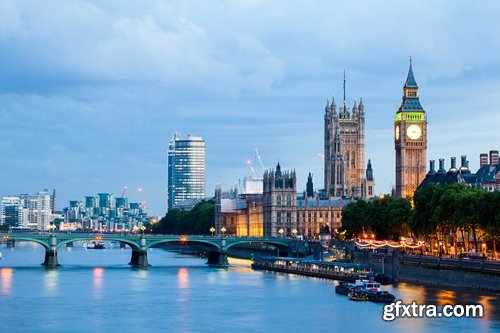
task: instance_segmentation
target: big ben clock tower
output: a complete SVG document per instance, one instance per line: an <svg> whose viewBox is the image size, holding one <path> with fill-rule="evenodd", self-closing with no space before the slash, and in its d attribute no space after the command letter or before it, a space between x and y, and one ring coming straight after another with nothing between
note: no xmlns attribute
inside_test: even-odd
<svg viewBox="0 0 500 333"><path fill-rule="evenodd" d="M395 116L394 125L394 134L396 157L396 185L395 194L397 198L403 198L408 196L413 197L414 192L425 177L426 173L427 124L426 114L419 101L419 90L413 74L411 57L407 79L403 89L403 94L402 103Z"/></svg>

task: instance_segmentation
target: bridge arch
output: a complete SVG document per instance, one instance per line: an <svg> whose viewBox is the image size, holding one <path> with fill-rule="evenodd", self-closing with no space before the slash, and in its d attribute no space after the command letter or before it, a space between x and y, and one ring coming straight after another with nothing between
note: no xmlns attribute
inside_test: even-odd
<svg viewBox="0 0 500 333"><path fill-rule="evenodd" d="M49 243L39 239L29 237L25 237L21 236L22 237L16 236L15 238L11 238L15 241L27 241L36 243L44 247L46 251L50 250L50 245Z"/></svg>
<svg viewBox="0 0 500 333"><path fill-rule="evenodd" d="M288 249L289 245L289 242L276 240L267 240L261 239L263 240L249 239L240 239L242 240L234 241L232 242L227 245L227 249L236 245L254 243L260 243L272 245L282 249Z"/></svg>
<svg viewBox="0 0 500 333"><path fill-rule="evenodd" d="M152 247L156 245L170 243L186 244L193 243L197 243L209 246L210 250L215 251L221 251L221 247L220 244L201 239L187 238L184 240L177 238L175 239L171 239L157 240L149 242L146 247L147 249Z"/></svg>
<svg viewBox="0 0 500 333"><path fill-rule="evenodd" d="M62 240L58 243L56 247L58 248L66 244L77 241L90 241L95 240L95 235L87 235L89 236L84 236L70 239ZM122 242L128 245L134 250L139 250L140 248L138 244L136 242L118 237L105 237L107 238L102 240L111 241L117 241Z"/></svg>

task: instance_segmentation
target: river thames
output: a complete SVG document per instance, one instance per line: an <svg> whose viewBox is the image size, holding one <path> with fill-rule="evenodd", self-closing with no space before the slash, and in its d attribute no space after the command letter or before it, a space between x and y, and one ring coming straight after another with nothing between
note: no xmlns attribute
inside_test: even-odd
<svg viewBox="0 0 500 333"><path fill-rule="evenodd" d="M369 302L355 302L334 292L335 281L252 270L249 261L230 260L230 267L226 269L208 267L203 258L173 253L158 249L150 249L148 256L151 267L146 270L130 268L129 264L131 249L121 249L108 243L108 248L103 250L86 250L79 243L72 248L60 248L59 253L60 268L48 271L40 265L44 257L44 248L32 243L17 243L15 248L0 247L3 257L0 261L0 332L243 332L432 332L458 332L462 331L489 332L500 332L500 298L498 294L481 291L431 288L401 283L396 286L385 286L387 290L406 303L413 301L441 306L445 304L483 304L484 318L407 318L386 322L382 319L383 305Z"/></svg>

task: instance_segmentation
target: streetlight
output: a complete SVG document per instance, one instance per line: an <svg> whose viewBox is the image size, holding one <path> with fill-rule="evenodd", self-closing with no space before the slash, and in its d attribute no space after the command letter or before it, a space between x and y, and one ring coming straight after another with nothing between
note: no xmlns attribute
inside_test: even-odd
<svg viewBox="0 0 500 333"><path fill-rule="evenodd" d="M292 231L292 233L295 239L297 232L298 231L294 228Z"/></svg>
<svg viewBox="0 0 500 333"><path fill-rule="evenodd" d="M48 227L50 232L53 233L55 228L57 227L52 223L50 223Z"/></svg>
<svg viewBox="0 0 500 333"><path fill-rule="evenodd" d="M140 228L142 232L142 236L144 237L144 233L146 229L146 228L143 224Z"/></svg>
<svg viewBox="0 0 500 333"><path fill-rule="evenodd" d="M216 229L212 226L209 230L212 234L213 237L214 235L214 233Z"/></svg>
<svg viewBox="0 0 500 333"><path fill-rule="evenodd" d="M278 231L280 235L280 237L284 237L283 236L284 231L283 228L280 228Z"/></svg>
<svg viewBox="0 0 500 333"><path fill-rule="evenodd" d="M136 235L139 229L139 227L137 225L133 227L134 234L135 233L136 233Z"/></svg>
<svg viewBox="0 0 500 333"><path fill-rule="evenodd" d="M226 229L227 228L223 227L222 226L221 231L223 234L224 237L225 235Z"/></svg>

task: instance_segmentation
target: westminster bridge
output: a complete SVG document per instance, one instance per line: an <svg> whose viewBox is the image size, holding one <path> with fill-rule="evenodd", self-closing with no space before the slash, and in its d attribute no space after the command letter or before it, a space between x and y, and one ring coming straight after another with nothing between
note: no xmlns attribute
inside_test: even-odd
<svg viewBox="0 0 500 333"><path fill-rule="evenodd" d="M279 252L288 253L291 251L293 245L296 241L292 239L284 238L234 237L236 236L209 236L187 235L160 235L138 234L74 233L8 233L3 235L2 240L13 245L17 241L22 241L33 242L42 245L45 249L45 258L42 264L48 268L54 268L59 266L57 251L62 246L80 241L116 241L122 244L126 244L132 249L130 265L142 268L149 266L147 255L148 249L163 244L168 244L188 246L207 253L208 260L206 264L223 267L228 265L227 256L228 249L236 245L249 244L267 244L275 247Z"/></svg>

